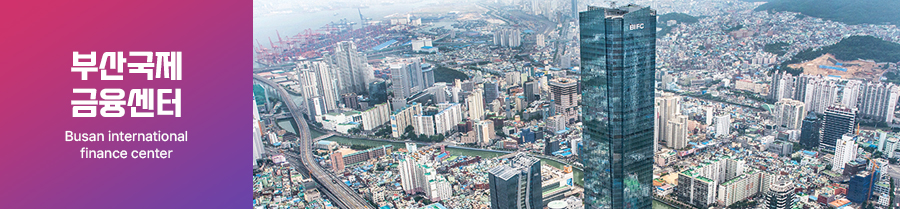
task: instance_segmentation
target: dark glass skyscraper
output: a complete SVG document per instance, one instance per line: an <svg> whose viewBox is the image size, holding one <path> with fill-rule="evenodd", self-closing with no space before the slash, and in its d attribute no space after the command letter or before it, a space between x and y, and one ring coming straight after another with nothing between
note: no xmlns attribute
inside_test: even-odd
<svg viewBox="0 0 900 209"><path fill-rule="evenodd" d="M857 108L849 108L838 105L833 105L826 108L824 115L824 120L820 134L820 140L819 147L824 151L830 153L834 153L835 151L836 142L846 133L852 133L855 127L855 118L857 114Z"/></svg>
<svg viewBox="0 0 900 209"><path fill-rule="evenodd" d="M518 153L515 157L508 159L505 163L493 168L489 169L489 183L490 189L491 209L543 209L542 194L541 164L539 159L525 155L524 153Z"/></svg>
<svg viewBox="0 0 900 209"><path fill-rule="evenodd" d="M812 148L819 146L819 139L820 133L821 123L818 117L813 113L809 113L802 123L800 139L799 138L800 143L803 147Z"/></svg>
<svg viewBox="0 0 900 209"><path fill-rule="evenodd" d="M585 209L604 208L651 208L652 201L651 192L654 125L654 87L656 40L656 11L649 8L630 4L626 6L615 8L589 7L587 11L579 13L581 53L583 114L584 122L584 145L581 152L584 165Z"/></svg>

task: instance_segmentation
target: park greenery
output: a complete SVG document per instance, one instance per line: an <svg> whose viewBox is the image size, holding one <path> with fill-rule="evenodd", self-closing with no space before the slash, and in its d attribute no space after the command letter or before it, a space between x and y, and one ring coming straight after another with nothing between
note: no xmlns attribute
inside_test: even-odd
<svg viewBox="0 0 900 209"><path fill-rule="evenodd" d="M860 24L891 24L900 26L900 7L900 1L894 0L772 0L754 9L758 11L781 12L781 11L796 12L809 16L840 22L853 25Z"/></svg>
<svg viewBox="0 0 900 209"><path fill-rule="evenodd" d="M441 82L452 83L457 79L462 80L466 80L469 78L466 74L456 70L442 66L439 66L434 69L434 81L437 82Z"/></svg>
<svg viewBox="0 0 900 209"><path fill-rule="evenodd" d="M658 16L657 27L661 29L658 33L659 38L668 34L671 30L671 29L679 24L689 24L698 22L698 18L687 14L681 13L669 13ZM675 25L669 26L666 23L670 20L674 20L678 23Z"/></svg>
<svg viewBox="0 0 900 209"><path fill-rule="evenodd" d="M783 42L777 42L773 43L769 43L764 46L764 51L770 53L775 54L778 56L782 56L787 53L787 48L790 44Z"/></svg>

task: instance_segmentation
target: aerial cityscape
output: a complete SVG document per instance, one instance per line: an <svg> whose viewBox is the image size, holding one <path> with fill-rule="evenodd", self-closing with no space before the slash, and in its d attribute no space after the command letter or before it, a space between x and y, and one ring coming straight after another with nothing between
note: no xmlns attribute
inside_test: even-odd
<svg viewBox="0 0 900 209"><path fill-rule="evenodd" d="M804 208L878 209L900 208L896 183L900 183L900 120L897 116L897 103L900 93L900 0L837 0L821 2L813 0L486 0L350 0L336 1L254 0L253 139L253 208L493 209L670 208Z"/></svg>

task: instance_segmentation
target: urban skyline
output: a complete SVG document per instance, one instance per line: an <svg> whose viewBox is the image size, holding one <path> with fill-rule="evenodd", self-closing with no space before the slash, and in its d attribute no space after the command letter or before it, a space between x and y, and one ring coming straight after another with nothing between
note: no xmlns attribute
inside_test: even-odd
<svg viewBox="0 0 900 209"><path fill-rule="evenodd" d="M301 207L322 208L690 208L888 208L899 203L891 186L900 182L897 100L900 95L900 59L842 54L864 45L888 57L900 47L900 27L883 24L849 24L803 11L757 10L779 5L762 2L700 0L689 4L681 0L608 2L563 0L495 1L373 1L340 5L317 2L285 2L269 0L254 3L255 19L263 21L278 17L306 18L313 22L333 18L320 29L297 31L279 28L266 46L255 40L254 199L255 208Z"/></svg>

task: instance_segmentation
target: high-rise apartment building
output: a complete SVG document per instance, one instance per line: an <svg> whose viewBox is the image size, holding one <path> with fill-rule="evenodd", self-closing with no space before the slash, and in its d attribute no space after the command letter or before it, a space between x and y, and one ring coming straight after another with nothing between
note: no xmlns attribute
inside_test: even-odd
<svg viewBox="0 0 900 209"><path fill-rule="evenodd" d="M589 7L587 11L579 13L582 78L582 115L584 123L584 132L582 160L584 165L584 201L586 209L603 208L651 208L653 147L654 133L654 78L656 66L656 11L646 7L630 4L616 8Z"/></svg>
<svg viewBox="0 0 900 209"><path fill-rule="evenodd" d="M776 122L776 125L790 129L800 129L802 125L802 122L806 115L807 111L803 102L787 98L785 98L775 103L776 108L774 118Z"/></svg>
<svg viewBox="0 0 900 209"><path fill-rule="evenodd" d="M715 136L718 137L725 137L731 134L731 118L730 114L727 113L720 116L716 116L715 119Z"/></svg>
<svg viewBox="0 0 900 209"><path fill-rule="evenodd" d="M841 91L841 104L846 107L857 107L858 98L862 87L862 81L856 80L848 80L844 85L843 89Z"/></svg>
<svg viewBox="0 0 900 209"><path fill-rule="evenodd" d="M857 106L851 106L859 108L859 118L882 122L881 121L890 123L894 118L894 112L900 92L900 86L890 83L871 82L863 85L861 87Z"/></svg>
<svg viewBox="0 0 900 209"><path fill-rule="evenodd" d="M394 93L394 97L405 99L420 91L424 90L425 81L424 80L422 70L421 60L416 58L411 59L406 59L392 60L389 66L391 74L392 89Z"/></svg>
<svg viewBox="0 0 900 209"><path fill-rule="evenodd" d="M668 92L657 93L655 100L655 124L654 128L656 129L654 132L656 137L654 140L655 143L666 142L666 146L672 147L673 145L669 143L669 137L666 135L669 133L668 124L670 120L674 119L675 116L678 115L678 100L680 100L680 97Z"/></svg>
<svg viewBox="0 0 900 209"><path fill-rule="evenodd" d="M521 31L518 29L501 29L494 32L493 40L495 45L506 47L512 47L512 48L521 46Z"/></svg>
<svg viewBox="0 0 900 209"><path fill-rule="evenodd" d="M688 120L687 116L683 115L676 115L673 119L669 120L666 127L668 129L665 131L666 135L666 140L668 148L677 149L681 149L687 147L688 137Z"/></svg>
<svg viewBox="0 0 900 209"><path fill-rule="evenodd" d="M328 66L323 60L315 60L311 61L298 61L295 70L299 72L298 76L301 86L301 93L306 98L310 114L317 116L337 110L339 97L335 69Z"/></svg>
<svg viewBox="0 0 900 209"><path fill-rule="evenodd" d="M840 101L838 99L838 95L840 88L836 81L829 79L817 78L819 79L810 80L808 84L807 84L804 102L809 110L816 113L821 114L830 106Z"/></svg>
<svg viewBox="0 0 900 209"><path fill-rule="evenodd" d="M696 167L685 170L679 173L678 183L675 195L680 201L696 206L704 208L715 203L718 197L720 185L738 177L744 174L745 164L742 160L733 159L729 156L723 156L725 157L705 161Z"/></svg>
<svg viewBox="0 0 900 209"><path fill-rule="evenodd" d="M794 94L794 77L790 74L785 71L781 71L773 74L768 96L771 101L779 101L785 98L792 98Z"/></svg>
<svg viewBox="0 0 900 209"><path fill-rule="evenodd" d="M392 133L392 137L396 138L400 138L402 134L405 134L407 126L415 126L416 120L415 116L422 115L422 108L421 104L414 104L401 107L399 111L394 111L390 118L390 125Z"/></svg>
<svg viewBox="0 0 900 209"><path fill-rule="evenodd" d="M482 119L484 115L484 101L482 96L483 92L481 89L475 89L466 99L466 103L468 114L469 119L478 121Z"/></svg>
<svg viewBox="0 0 900 209"><path fill-rule="evenodd" d="M328 56L327 56L335 70L334 72L337 72L335 76L337 83L338 95L347 93L366 94L367 80L367 76L372 74L371 70L368 65L366 55L363 53L359 52L353 41L343 41L335 44L334 47L334 53Z"/></svg>

